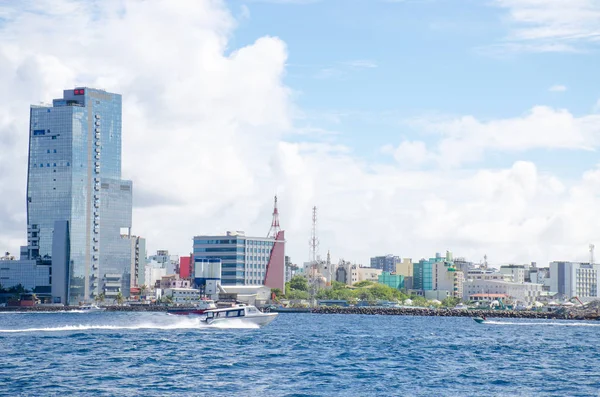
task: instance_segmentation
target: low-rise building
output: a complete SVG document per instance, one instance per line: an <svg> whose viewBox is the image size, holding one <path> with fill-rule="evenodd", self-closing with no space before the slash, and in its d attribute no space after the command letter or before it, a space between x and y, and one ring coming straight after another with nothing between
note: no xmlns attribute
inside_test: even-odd
<svg viewBox="0 0 600 397"><path fill-rule="evenodd" d="M201 299L200 292L198 289L186 288L168 288L164 290L163 296L170 297L173 303L180 304L191 304L198 303Z"/></svg>
<svg viewBox="0 0 600 397"><path fill-rule="evenodd" d="M191 288L191 281L188 279L182 279L177 275L167 275L162 277L161 277L160 281L159 288L163 289L176 288Z"/></svg>
<svg viewBox="0 0 600 397"><path fill-rule="evenodd" d="M378 278L378 283L383 284L395 289L400 290L405 288L404 283L404 277L405 276L386 272L382 272L382 273Z"/></svg>
<svg viewBox="0 0 600 397"><path fill-rule="evenodd" d="M526 269L524 265L504 265L500 267L500 273L510 276L512 282L519 283L524 283L525 281Z"/></svg>
<svg viewBox="0 0 600 397"><path fill-rule="evenodd" d="M367 281L378 282L379 276L384 272L380 269L376 269L368 267L358 267L354 270L356 270L358 281L356 282Z"/></svg>
<svg viewBox="0 0 600 397"><path fill-rule="evenodd" d="M480 297L484 295L495 294L504 294L512 299L522 303L531 304L539 298L544 285L531 283L517 283L506 281L499 279L475 279L469 278L464 282L463 296L463 300L467 301L474 300L473 297L476 295Z"/></svg>

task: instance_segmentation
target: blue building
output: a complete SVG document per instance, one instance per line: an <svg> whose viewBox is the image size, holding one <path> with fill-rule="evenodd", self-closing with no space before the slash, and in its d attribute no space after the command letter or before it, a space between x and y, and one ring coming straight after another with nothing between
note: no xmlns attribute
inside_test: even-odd
<svg viewBox="0 0 600 397"><path fill-rule="evenodd" d="M109 299L120 293L128 297L131 278L132 251L130 237L132 222L132 181L121 180L121 95L84 87L64 91L63 98L55 99L51 106L31 106L27 193L28 259L43 258L52 259L52 292L55 302L72 304L93 299L96 295L103 294Z"/></svg>
<svg viewBox="0 0 600 397"><path fill-rule="evenodd" d="M403 262L399 256L387 255L385 256L372 257L370 260L370 267L383 270L385 272L392 273L396 273L396 264Z"/></svg>
<svg viewBox="0 0 600 397"><path fill-rule="evenodd" d="M193 240L193 251L194 261L201 259L221 259L221 285L264 285L267 267L271 258L271 253L275 243L275 238L248 237L242 232L227 232L226 235L214 236L195 236ZM281 256L281 264L276 264L283 269L285 257Z"/></svg>

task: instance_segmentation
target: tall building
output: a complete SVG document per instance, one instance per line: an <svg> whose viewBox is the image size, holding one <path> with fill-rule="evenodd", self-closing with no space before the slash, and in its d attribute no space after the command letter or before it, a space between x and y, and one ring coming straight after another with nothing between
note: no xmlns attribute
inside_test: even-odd
<svg viewBox="0 0 600 397"><path fill-rule="evenodd" d="M132 236L130 240L131 246L131 280L130 287L140 287L145 285L145 267L147 259L146 258L146 242L144 238L135 236Z"/></svg>
<svg viewBox="0 0 600 397"><path fill-rule="evenodd" d="M599 289L600 281L600 264L581 263L573 262L555 262L550 262L550 291L559 293L559 297L569 299L573 297L577 297L583 301L588 301L600 298L600 293Z"/></svg>
<svg viewBox="0 0 600 397"><path fill-rule="evenodd" d="M275 237L249 237L243 232L228 232L224 235L212 236L202 235L194 237L193 253L194 261L198 258L203 259L222 259L221 282L223 286L232 285L265 285L271 288L278 288L284 291L285 275L284 231L279 231Z"/></svg>
<svg viewBox="0 0 600 397"><path fill-rule="evenodd" d="M373 257L370 260L370 267L373 268L380 269L385 272L392 273L396 272L396 265L402 263L401 257L388 254L390 255Z"/></svg>
<svg viewBox="0 0 600 397"><path fill-rule="evenodd" d="M104 293L108 298L119 293L128 296L131 278L132 181L121 180L121 95L84 87L64 90L63 98L53 100L53 105L31 106L27 194L28 258L52 258L52 293L55 302L74 304L78 302L93 300L94 296Z"/></svg>
<svg viewBox="0 0 600 397"><path fill-rule="evenodd" d="M425 292L425 296L432 299L443 299L447 297L457 297L462 298L463 290L464 273L455 269L451 253L447 252L444 258L438 252L434 258L422 259L417 263L414 264L413 273L414 271L413 285L413 289ZM435 293L428 293L428 291L438 291Z"/></svg>

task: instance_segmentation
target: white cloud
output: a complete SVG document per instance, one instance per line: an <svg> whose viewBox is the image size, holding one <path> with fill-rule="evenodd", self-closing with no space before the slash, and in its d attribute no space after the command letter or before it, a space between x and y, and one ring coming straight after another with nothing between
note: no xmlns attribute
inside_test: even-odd
<svg viewBox="0 0 600 397"><path fill-rule="evenodd" d="M190 252L192 235L243 229L252 234L266 234L270 225L271 195L278 192L282 224L287 229L288 253L299 263L307 258L311 206L319 206L319 229L323 253L330 247L333 256L365 262L369 256L391 252L417 258L447 249L476 260L488 254L492 262L519 260L575 259L595 236L600 210L600 170L591 170L578 181L564 181L540 172L532 162L518 162L508 169L469 171L451 167L439 168L435 164L459 165L468 159L481 157L487 150L513 151L539 147L586 149L595 147L599 115L576 117L567 111L537 106L524 116L503 120L482 121L472 117L438 121L416 120L414 124L441 137L439 144L410 141L383 149L401 161L433 165L427 171L417 168L384 165L362 160L357 149L334 142L285 142L303 138L297 131L318 135L324 131L317 126L296 127L292 116L297 114L290 89L283 84L287 54L286 44L276 37L263 37L240 49L228 48L236 23L227 7L218 1L93 3L64 1L25 3L29 10L0 8L5 21L0 30L0 88L0 186L3 195L0 210L0 247L13 252L25 241L25 195L29 104L60 96L64 88L87 84L123 94L123 176L134 180L134 233L147 237L149 250L166 249L181 254Z"/></svg>
<svg viewBox="0 0 600 397"><path fill-rule="evenodd" d="M508 10L508 18L512 28L507 49L514 49L538 51L554 51L560 48L565 51L570 51L583 48L587 45L597 43L600 38L600 3L596 0L495 0L494 4Z"/></svg>
<svg viewBox="0 0 600 397"><path fill-rule="evenodd" d="M548 90L548 91L553 92L563 92L567 91L567 87L563 85L552 85Z"/></svg>
<svg viewBox="0 0 600 397"><path fill-rule="evenodd" d="M440 138L432 149L418 156L434 156L440 165L455 167L465 163L480 161L487 151L500 151L523 152L528 150L541 148L550 149L594 150L600 142L600 115L591 115L576 117L565 109L555 109L543 106L536 106L526 114L520 117L487 121L482 121L471 116L442 120L416 119L409 123L429 134L437 134ZM410 143L403 142L398 148L404 150ZM419 149L423 152L424 146L420 145Z"/></svg>

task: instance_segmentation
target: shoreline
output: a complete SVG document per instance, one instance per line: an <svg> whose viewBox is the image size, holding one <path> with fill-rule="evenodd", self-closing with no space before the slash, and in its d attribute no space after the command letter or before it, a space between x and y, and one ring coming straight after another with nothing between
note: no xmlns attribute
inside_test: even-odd
<svg viewBox="0 0 600 397"><path fill-rule="evenodd" d="M570 312L543 312L521 311L495 310L469 310L414 308L400 308L350 307L320 307L311 309L311 313L320 314L352 314L375 315L425 316L432 317L474 317L499 318L545 319L590 320L600 320L600 314L596 313L585 314Z"/></svg>
<svg viewBox="0 0 600 397"><path fill-rule="evenodd" d="M375 315L414 316L439 317L474 317L501 318L544 319L595 320L600 320L600 313L579 313L571 311L551 312L542 312L495 310L462 310L439 308L434 309L424 308L392 308L370 307L319 307L310 309L309 313L318 314L342 314ZM31 306L27 307L0 307L0 313L15 312L20 313L81 311L81 307L75 306ZM170 308L165 306L151 305L120 306L115 305L103 306L104 312L167 312Z"/></svg>

